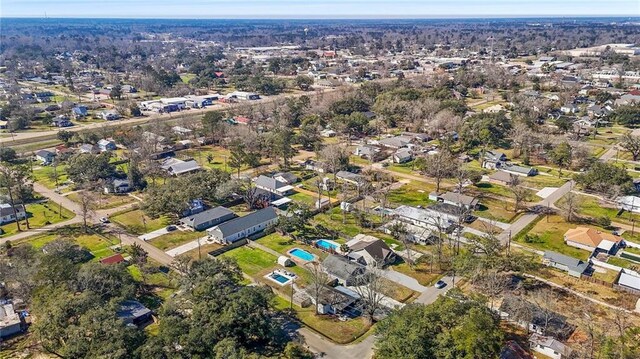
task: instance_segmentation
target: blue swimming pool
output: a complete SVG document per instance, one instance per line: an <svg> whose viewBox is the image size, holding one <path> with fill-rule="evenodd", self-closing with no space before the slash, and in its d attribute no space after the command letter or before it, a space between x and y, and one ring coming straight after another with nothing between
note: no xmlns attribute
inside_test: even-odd
<svg viewBox="0 0 640 359"><path fill-rule="evenodd" d="M316 244L323 249L328 250L334 250L334 251L338 249L338 245L329 241L328 241L321 239L316 241Z"/></svg>
<svg viewBox="0 0 640 359"><path fill-rule="evenodd" d="M304 250L297 248L295 248L291 250L290 249L289 254L293 256L301 259L305 261L313 261L315 257L314 255Z"/></svg>
<svg viewBox="0 0 640 359"><path fill-rule="evenodd" d="M273 279L282 284L286 283L291 279L276 273L273 273L269 276Z"/></svg>

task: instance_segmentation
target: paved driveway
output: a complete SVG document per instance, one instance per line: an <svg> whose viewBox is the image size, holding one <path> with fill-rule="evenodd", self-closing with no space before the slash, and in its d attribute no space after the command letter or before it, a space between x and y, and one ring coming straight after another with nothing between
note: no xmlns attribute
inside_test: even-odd
<svg viewBox="0 0 640 359"><path fill-rule="evenodd" d="M439 289L434 286L427 287L416 300L415 303L419 303L427 305L433 303L439 296L448 292L453 286L453 278L449 276L444 276L441 280L448 284L443 288Z"/></svg>
<svg viewBox="0 0 640 359"><path fill-rule="evenodd" d="M387 279L394 282L404 286L415 291L419 292L423 292L426 288L419 283L415 278L411 277L399 272L388 269L381 271L383 276Z"/></svg>
<svg viewBox="0 0 640 359"><path fill-rule="evenodd" d="M162 228L154 231L138 236L139 239L146 241L159 237L165 234L170 233L165 227Z"/></svg>

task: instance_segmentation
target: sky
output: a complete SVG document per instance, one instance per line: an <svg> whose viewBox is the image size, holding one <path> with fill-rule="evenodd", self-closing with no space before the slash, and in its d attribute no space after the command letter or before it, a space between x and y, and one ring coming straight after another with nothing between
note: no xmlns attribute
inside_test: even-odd
<svg viewBox="0 0 640 359"><path fill-rule="evenodd" d="M361 18L381 18L394 17L417 18L452 17L567 16L622 16L635 17L640 16L640 0L247 0L72 0L0 0L0 17L45 17L70 17L111 18L115 17L134 18Z"/></svg>

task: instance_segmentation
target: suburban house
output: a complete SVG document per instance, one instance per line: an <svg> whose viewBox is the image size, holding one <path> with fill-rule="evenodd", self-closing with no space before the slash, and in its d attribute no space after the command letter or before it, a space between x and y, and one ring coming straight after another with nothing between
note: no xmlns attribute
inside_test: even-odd
<svg viewBox="0 0 640 359"><path fill-rule="evenodd" d="M623 238L609 233L599 231L595 229L586 227L577 227L569 230L564 234L564 240L567 245L586 250L591 251L598 249L607 253L614 253Z"/></svg>
<svg viewBox="0 0 640 359"><path fill-rule="evenodd" d="M42 165L48 165L52 163L56 155L52 152L47 150L40 150L35 153L36 159L42 163Z"/></svg>
<svg viewBox="0 0 640 359"><path fill-rule="evenodd" d="M16 213L14 212L14 206L8 203L0 203L0 224L4 224L14 222L16 221L16 214L18 220L24 219L26 216L25 206L21 204L15 205L15 209Z"/></svg>
<svg viewBox="0 0 640 359"><path fill-rule="evenodd" d="M359 185L360 184L362 180L362 176L358 174L347 171L338 171L336 174L336 178L341 180L355 185Z"/></svg>
<svg viewBox="0 0 640 359"><path fill-rule="evenodd" d="M622 287L630 290L636 293L640 293L640 274L634 271L626 269L622 269L619 274L617 284Z"/></svg>
<svg viewBox="0 0 640 359"><path fill-rule="evenodd" d="M359 146L354 149L354 155L358 156L363 158L372 159L381 151L378 147L371 145L365 144Z"/></svg>
<svg viewBox="0 0 640 359"><path fill-rule="evenodd" d="M322 314L341 314L346 311L356 303L360 298L356 293L342 286L335 287L323 286L319 291L316 305L319 313ZM310 286L307 292L313 301L315 301L316 292L315 294Z"/></svg>
<svg viewBox="0 0 640 359"><path fill-rule="evenodd" d="M25 324L20 314L14 311L13 304L7 303L0 306L0 338L7 338L23 331Z"/></svg>
<svg viewBox="0 0 640 359"><path fill-rule="evenodd" d="M393 162L396 163L405 163L411 161L413 158L413 154L411 150L407 148L402 148L398 150L392 155Z"/></svg>
<svg viewBox="0 0 640 359"><path fill-rule="evenodd" d="M378 141L379 144L385 147L394 149L398 149L406 147L410 144L412 139L410 137L402 136L394 136L396 137L391 137L382 139Z"/></svg>
<svg viewBox="0 0 640 359"><path fill-rule="evenodd" d="M203 212L205 209L205 203L200 199L194 199L189 202L188 207L188 208L183 211L182 216L184 217L192 215L198 213Z"/></svg>
<svg viewBox="0 0 640 359"><path fill-rule="evenodd" d="M78 147L79 153L83 153L94 154L98 152L97 147L91 144L83 144Z"/></svg>
<svg viewBox="0 0 640 359"><path fill-rule="evenodd" d="M113 151L117 149L115 142L112 140L104 139L100 139L97 144L98 148L101 152L112 151Z"/></svg>
<svg viewBox="0 0 640 359"><path fill-rule="evenodd" d="M439 216L434 216L433 211L427 209L414 207L410 206L402 205L393 210L393 213L397 219L403 222L430 230L437 230L437 228L441 228L442 230L447 231L452 227L454 223L443 219Z"/></svg>
<svg viewBox="0 0 640 359"><path fill-rule="evenodd" d="M560 111L566 114L572 114L578 112L579 110L578 106L574 104L570 103L563 105L560 109Z"/></svg>
<svg viewBox="0 0 640 359"><path fill-rule="evenodd" d="M572 349L563 343L556 339L551 337L540 335L535 333L529 338L530 348L534 351L543 354L550 358L555 359L566 359L570 358L572 353Z"/></svg>
<svg viewBox="0 0 640 359"><path fill-rule="evenodd" d="M447 192L439 195L435 192L429 193L429 199L434 201L465 208L468 209L474 209L478 206L479 202L477 198L459 193L451 192Z"/></svg>
<svg viewBox="0 0 640 359"><path fill-rule="evenodd" d="M108 111L104 111L101 113L101 117L105 120L110 121L117 120L121 118L120 114L116 111L114 110L110 110Z"/></svg>
<svg viewBox="0 0 640 359"><path fill-rule="evenodd" d="M328 274L340 282L348 286L358 285L366 271L366 266L362 264L351 261L344 257L336 255L330 255L322 262L322 266Z"/></svg>
<svg viewBox="0 0 640 359"><path fill-rule="evenodd" d="M517 177L516 175L503 171L498 171L489 175L489 182L492 183L502 185L509 186L514 182Z"/></svg>
<svg viewBox="0 0 640 359"><path fill-rule="evenodd" d="M281 182L274 178L262 175L260 175L255 181L255 186L260 189L282 196L290 195L293 191L293 187L285 182Z"/></svg>
<svg viewBox="0 0 640 359"><path fill-rule="evenodd" d="M506 296L503 300L499 308L501 318L514 323L524 328L528 327L531 332L541 335L550 336L560 340L567 340L576 328L567 322L567 318L557 313L541 308L537 305L515 296Z"/></svg>
<svg viewBox="0 0 640 359"><path fill-rule="evenodd" d="M616 203L617 203L619 208L630 212L640 213L640 197L634 196L622 196L617 198Z"/></svg>
<svg viewBox="0 0 640 359"><path fill-rule="evenodd" d="M130 183L128 179L121 179L115 178L110 181L104 186L104 193L107 194L111 193L114 194L120 194L130 192L132 189Z"/></svg>
<svg viewBox="0 0 640 359"><path fill-rule="evenodd" d="M385 242L380 239L369 235L359 234L345 244L351 249L347 256L350 259L361 264L368 265L376 265L381 267L395 262L396 258L396 254Z"/></svg>
<svg viewBox="0 0 640 359"><path fill-rule="evenodd" d="M483 168L492 169L497 169L507 160L507 156L501 152L487 151L484 154L483 164Z"/></svg>
<svg viewBox="0 0 640 359"><path fill-rule="evenodd" d="M146 323L152 319L152 312L142 304L140 302L133 300L127 300L120 303L120 309L116 313L117 317L122 320L123 320L125 324L129 324L140 325Z"/></svg>
<svg viewBox="0 0 640 359"><path fill-rule="evenodd" d="M578 259L555 252L551 251L545 251L543 258L543 264L568 272L569 275L579 278L589 267L589 263Z"/></svg>
<svg viewBox="0 0 640 359"><path fill-rule="evenodd" d="M291 185L299 181L299 179L295 174L288 172L280 172L273 175L273 178L278 181Z"/></svg>
<svg viewBox="0 0 640 359"><path fill-rule="evenodd" d="M190 215L190 216L180 219L180 223L197 231L201 231L220 224L237 217L235 213L225 207L219 206L205 211Z"/></svg>
<svg viewBox="0 0 640 359"><path fill-rule="evenodd" d="M532 167L514 165L512 164L505 164L500 167L502 171L519 176L534 176L538 174L538 170Z"/></svg>
<svg viewBox="0 0 640 359"><path fill-rule="evenodd" d="M208 230L208 235L214 240L220 243L226 244L230 244L262 231L271 226L276 224L278 220L278 217L274 207L268 207L242 217L236 218L216 226Z"/></svg>
<svg viewBox="0 0 640 359"><path fill-rule="evenodd" d="M50 125L54 127L59 127L59 128L72 126L73 124L67 116L63 115L60 115L53 119L52 118Z"/></svg>
<svg viewBox="0 0 640 359"><path fill-rule="evenodd" d="M117 253L115 254L104 258L100 260L101 265L102 264L107 265L117 264L125 262L125 260L122 254L121 253Z"/></svg>
<svg viewBox="0 0 640 359"><path fill-rule="evenodd" d="M194 160L183 161L179 159L173 158L168 158L162 162L160 166L170 174L175 176L187 173L198 171L201 169L200 165Z"/></svg>
<svg viewBox="0 0 640 359"><path fill-rule="evenodd" d="M86 106L77 106L73 108L72 109L72 113L73 117L77 119L86 117L88 114L88 110Z"/></svg>

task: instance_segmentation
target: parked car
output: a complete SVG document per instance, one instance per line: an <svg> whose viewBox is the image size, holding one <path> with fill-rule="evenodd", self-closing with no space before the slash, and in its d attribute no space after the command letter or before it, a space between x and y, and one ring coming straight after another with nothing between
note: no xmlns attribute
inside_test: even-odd
<svg viewBox="0 0 640 359"><path fill-rule="evenodd" d="M174 225L170 225L166 227L166 229L168 232L175 231L177 228L178 227Z"/></svg>
<svg viewBox="0 0 640 359"><path fill-rule="evenodd" d="M441 289L445 287L447 285L444 281L440 280L436 282L435 286L437 289Z"/></svg>
<svg viewBox="0 0 640 359"><path fill-rule="evenodd" d="M106 223L110 223L109 219L105 217L102 217L99 219L101 223L106 224Z"/></svg>

